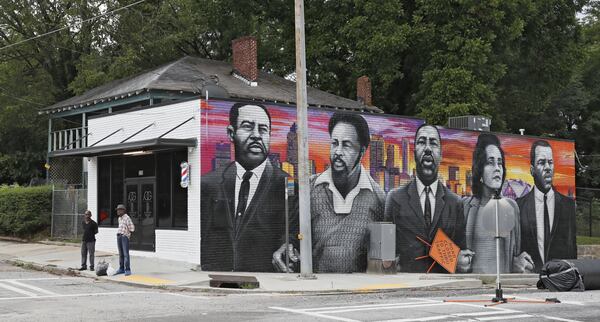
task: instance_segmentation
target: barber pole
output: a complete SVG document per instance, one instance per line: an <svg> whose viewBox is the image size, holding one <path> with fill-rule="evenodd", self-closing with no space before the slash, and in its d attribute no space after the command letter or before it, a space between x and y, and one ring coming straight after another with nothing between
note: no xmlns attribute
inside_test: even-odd
<svg viewBox="0 0 600 322"><path fill-rule="evenodd" d="M180 186L183 188L187 188L189 185L189 164L185 161L180 163L181 171L181 177Z"/></svg>

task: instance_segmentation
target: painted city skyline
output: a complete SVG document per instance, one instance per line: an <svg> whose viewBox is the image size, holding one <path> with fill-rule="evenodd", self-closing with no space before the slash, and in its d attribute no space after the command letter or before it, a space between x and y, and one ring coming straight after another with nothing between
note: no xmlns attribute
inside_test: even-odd
<svg viewBox="0 0 600 322"><path fill-rule="evenodd" d="M415 170L413 145L415 131L424 121L420 119L379 114L361 114L370 126L371 143L361 163L385 191L407 184L414 175ZM439 169L439 175L445 185L459 195L471 195L470 186L472 152L480 132L440 128L442 140L442 163ZM233 160L234 151L226 132L229 121L228 113L233 102L210 100L207 105L203 100L201 123L201 144L202 152L201 174L206 173ZM271 104L265 104L272 118L270 150L270 160L289 174L295 176L297 172L297 151L296 116L294 107ZM497 134L505 153L507 173L504 191L518 196L524 191L528 191L533 184L533 179L530 174L529 155L531 144L539 138L502 134ZM320 173L329 166L329 143L328 122L333 111L317 109L308 109L309 137L309 154L311 174ZM555 173L554 182L557 190L566 195L573 195L575 186L574 143L570 141L554 140L548 139L554 151Z"/></svg>

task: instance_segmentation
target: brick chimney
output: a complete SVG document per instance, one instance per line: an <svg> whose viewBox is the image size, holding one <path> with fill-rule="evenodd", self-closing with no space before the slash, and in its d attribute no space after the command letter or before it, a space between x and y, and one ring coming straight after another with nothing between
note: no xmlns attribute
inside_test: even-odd
<svg viewBox="0 0 600 322"><path fill-rule="evenodd" d="M233 63L234 75L242 77L250 86L256 86L256 82L258 77L257 60L257 41L255 37L251 36L247 36L239 38L232 41Z"/></svg>
<svg viewBox="0 0 600 322"><path fill-rule="evenodd" d="M357 100L362 103L368 106L372 106L371 82L368 76L362 76L357 79Z"/></svg>

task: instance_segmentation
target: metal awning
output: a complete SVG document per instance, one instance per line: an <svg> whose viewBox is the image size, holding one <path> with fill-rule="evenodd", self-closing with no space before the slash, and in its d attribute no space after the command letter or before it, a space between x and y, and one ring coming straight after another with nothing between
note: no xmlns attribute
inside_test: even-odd
<svg viewBox="0 0 600 322"><path fill-rule="evenodd" d="M153 139L106 145L88 147L79 149L58 150L47 153L49 157L87 157L96 156L113 155L139 151L142 152L148 152L164 150L169 150L188 147L194 147L198 144L196 138L180 139L158 138Z"/></svg>

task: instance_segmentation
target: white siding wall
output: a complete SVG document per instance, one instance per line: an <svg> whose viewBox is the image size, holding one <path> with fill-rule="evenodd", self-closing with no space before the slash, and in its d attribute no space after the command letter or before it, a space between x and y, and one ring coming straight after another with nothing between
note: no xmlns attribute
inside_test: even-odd
<svg viewBox="0 0 600 322"><path fill-rule="evenodd" d="M89 119L90 145L122 127L122 131L101 142L98 146L116 144L151 123L155 124L127 141L132 142L156 138L192 116L196 118L163 137L180 139L197 138L198 146L188 149L188 161L190 165L190 184L188 188L188 230L176 230L156 229L156 252L130 251L131 255L162 258L166 259L190 262L200 264L200 145L200 100L192 100L186 102L178 103L92 119ZM95 217L98 213L97 184L97 158L89 158L88 169L88 205ZM96 245L98 250L117 252L116 237L116 228L100 227Z"/></svg>

